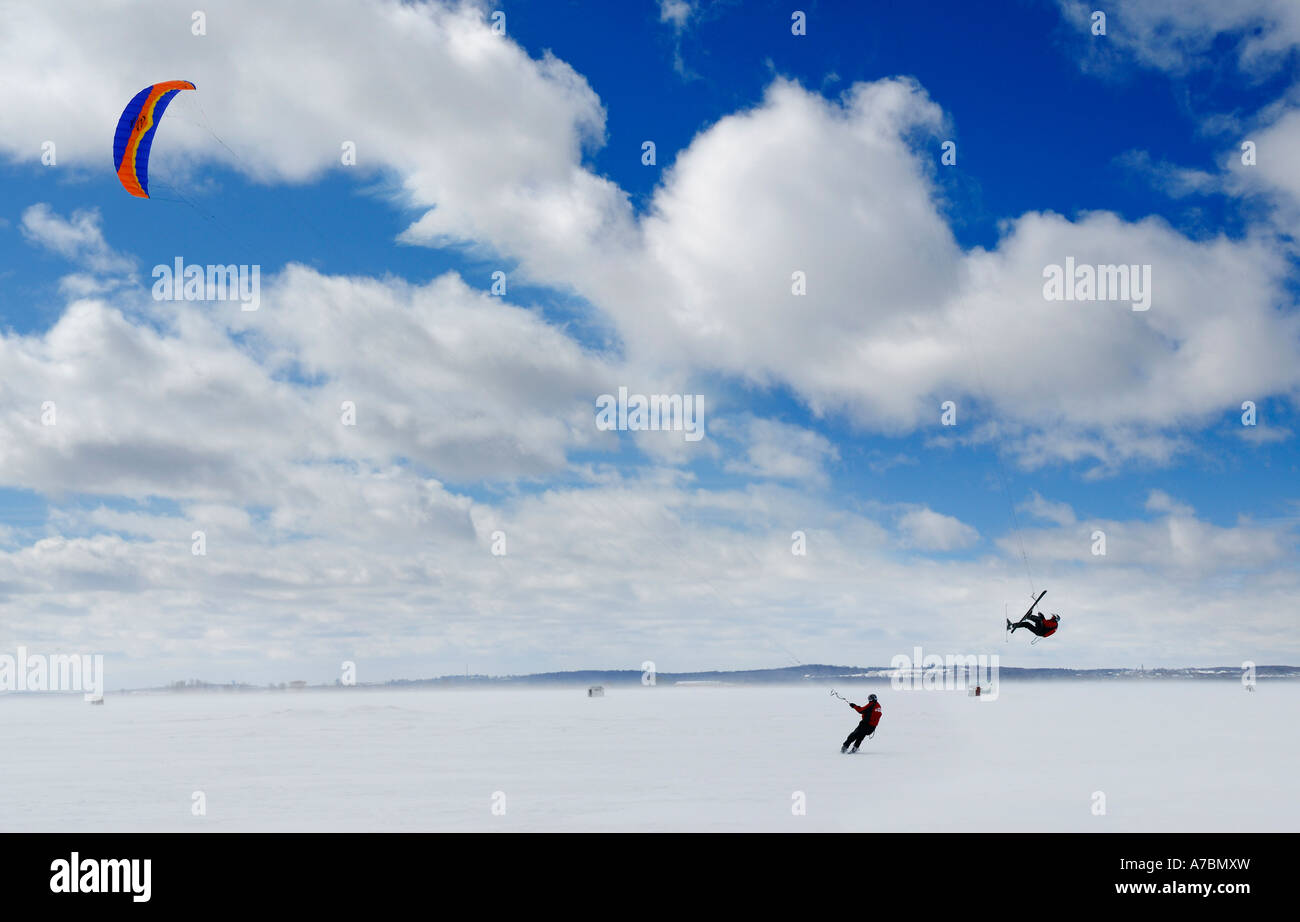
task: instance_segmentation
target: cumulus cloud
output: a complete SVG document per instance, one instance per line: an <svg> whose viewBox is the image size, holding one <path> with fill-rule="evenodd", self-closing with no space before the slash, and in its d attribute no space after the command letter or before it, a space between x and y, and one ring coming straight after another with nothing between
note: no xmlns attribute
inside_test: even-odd
<svg viewBox="0 0 1300 922"><path fill-rule="evenodd" d="M824 465L839 458L838 450L825 436L810 430L775 420L758 418L749 415L737 420L714 425L714 434L734 437L742 443L742 454L725 462L725 470L756 477L800 481L811 484L825 484L828 478Z"/></svg>
<svg viewBox="0 0 1300 922"><path fill-rule="evenodd" d="M47 75L15 100L3 144L12 157L28 157L58 128L65 163L99 163L103 124L135 89L128 67L133 49L148 48L160 66L195 79L207 122L239 156L230 164L258 178L303 181L334 167L341 140L357 141L359 162L392 177L408 204L424 212L401 236L407 243L473 245L515 260L521 277L579 294L615 329L627 362L674 377L719 373L764 386L788 386L815 414L842 416L870 430L897 434L933 424L939 401L966 398L1027 433L1015 446L1031 464L1094 458L1102 472L1135 457L1165 462L1178 452L1178 433L1203 424L1240 394L1294 394L1298 387L1300 339L1286 284L1290 269L1282 247L1265 235L1192 241L1157 219L1129 222L1103 212L1072 219L1034 212L1012 219L995 250L961 251L944 217L933 177L933 146L946 125L943 112L913 80L889 79L855 85L833 100L778 78L757 106L716 120L672 160L642 219L634 215L625 192L584 166L584 152L604 139L604 109L585 79L554 57L531 58L507 37L491 34L480 6L406 5L370 0L347 6L237 4L215 15L207 37L189 36L186 22L150 14L146 3L135 17L76 3L25 8L0 57L0 85L23 83L40 68ZM1148 313L1130 312L1127 304L1044 302L1041 271L1071 255L1077 262L1152 264L1156 299ZM209 134L178 120L154 156L230 159ZM60 35L68 50L52 62L12 37L17 34ZM353 36L363 30L377 37L362 67ZM300 93L285 72L312 74L313 93ZM223 15L259 27L221 30ZM345 59L357 66L321 68L315 62ZM455 85L456 93L420 92L416 88Z"/></svg>
<svg viewBox="0 0 1300 922"><path fill-rule="evenodd" d="M109 246L103 235L100 214L95 210L77 211L67 218L57 214L45 203L36 203L23 212L20 226L23 236L30 242L58 254L83 270L64 277L60 282L64 291L73 296L84 296L108 291L128 282L136 261Z"/></svg>
<svg viewBox="0 0 1300 922"><path fill-rule="evenodd" d="M366 472L325 469L315 487L283 492L271 517L219 503L186 504L179 510L68 509L59 524L75 537L43 537L0 552L0 643L76 644L108 652L117 676L157 657L207 673L216 657L284 661L327 673L344 658L360 661L373 677L378 663L409 655L438 665L470 661L496 671L554 665L637 665L648 656L688 668L723 662L842 661L879 664L916 643L981 650L1000 623L999 597L1016 606L1025 587L1016 556L933 560L920 547L961 549L975 537L962 522L924 507L885 513L915 539L900 558L891 526L804 491L772 485L701 491L680 478L623 479L480 501L454 496L402 469ZM1283 660L1300 650L1284 628L1299 584L1295 570L1276 567L1279 555L1294 554L1294 533L1245 523L1223 528L1174 514L1150 522L1110 521L1026 532L1037 575L1049 579L1055 608L1068 614L1073 650L1041 652L1056 664L1126 662L1138 641L1148 657L1213 662L1263 642ZM1252 636L1222 631L1222 617L1248 603L1262 614L1238 625ZM1098 523L1112 536L1107 558L1090 556L1088 531ZM807 555L791 554L790 533L797 528L807 535ZM207 532L207 556L190 553L193 530ZM491 535L498 530L507 538L506 556L491 554ZM1256 574L1247 591L1234 578L1245 568Z"/></svg>
<svg viewBox="0 0 1300 922"><path fill-rule="evenodd" d="M491 31L482 2L407 4L384 0L331 5L297 0L271 6L250 0L236 0L208 13L208 35L193 36L189 16L177 16L165 0L147 0L122 11L84 0L61 5L6 5L8 28L0 38L0 87L6 91L6 127L0 149L15 159L29 158L46 138L57 141L62 165L102 170L104 135L141 84L137 62L148 59L151 74L182 74L199 88L176 97L151 158L151 172L181 172L202 161L218 160L261 181L305 182L339 166L342 142L354 142L359 172L391 178L414 205L434 206L419 227L425 239L502 244L583 239L600 232L600 213L627 204L617 188L578 166L584 147L603 141L604 112L594 92L572 68L552 56L532 59L518 44Z"/></svg>
<svg viewBox="0 0 1300 922"><path fill-rule="evenodd" d="M261 311L246 313L82 286L48 330L0 334L0 469L4 485L53 498L52 534L9 527L0 559L0 619L10 640L78 639L135 657L256 653L269 657L491 656L499 669L554 664L581 651L582 665L640 663L657 649L692 650L693 663L766 661L794 635L817 656L880 663L915 641L982 642L989 598L1012 593L1018 547L977 560L926 557L979 546L978 530L927 505L848 511L821 490L838 448L817 431L733 412L719 466L755 482L703 489L665 439L638 440L654 463L632 474L572 455L614 447L592 425L592 398L624 380L668 381L689 394L694 376L785 388L815 413L880 433L936 432L940 401L957 400L963 419L998 418L959 437L1005 445L1027 465L1090 462L1103 474L1135 459L1163 465L1187 448L1187 433L1251 396L1297 394L1300 346L1286 251L1265 231L1193 241L1161 220L1032 212L1008 219L996 246L963 251L945 220L931 166L946 115L914 80L861 82L834 100L778 78L754 107L718 118L674 157L641 217L619 187L584 164L604 135L604 107L584 78L553 56L534 58L484 25L484 6L233 2L211 12L207 37L151 2L124 11L90 3L5 5L0 62L7 117L0 150L19 160L56 138L62 164L102 170L104 132L139 85L136 62L196 81L203 107L170 125L154 152L165 169L220 160L260 181L307 182L336 167L341 142L356 141L360 168L386 178L417 215L400 239L411 244L475 246L517 262L517 275L581 297L618 333L618 353L593 353L532 309L474 291L452 273L423 284L331 275L296 265L265 275ZM1162 624L1183 623L1181 658L1223 654L1220 619L1240 601L1239 573L1275 568L1251 589L1255 602L1295 599L1294 533L1246 521L1223 527L1153 493L1144 520L1090 520L1039 496L1027 508L1044 526L1024 534L1097 657L1116 651L1104 628L1145 610L1157 645ZM1122 303L1045 301L1042 270L1064 260L1153 266L1151 310ZM130 271L89 212L62 218L37 205L22 218L27 239L72 261L91 280ZM1264 624L1280 657L1296 650L1290 625ZM1089 552L1092 530L1105 529L1112 551L1100 561ZM792 532L807 534L808 555L790 553ZM209 538L205 557L190 553L194 530ZM342 402L356 404L356 426L341 423ZM103 497L87 511L70 493ZM498 530L510 551L490 552ZM1262 62L1269 44L1242 57Z"/></svg>
<svg viewBox="0 0 1300 922"><path fill-rule="evenodd" d="M1198 517L1190 505L1159 489L1150 492L1144 506L1154 516L1146 520L1085 519L1050 529L1024 529L1023 538L1038 560L1089 565L1096 569L1117 568L1133 571L1146 567L1173 580L1204 580L1206 586L1246 574L1271 574L1268 580L1291 579L1297 546L1295 527L1289 522L1254 522L1245 517L1232 526L1218 525ZM1103 531L1106 541L1106 555L1095 554L1094 531ZM999 540L1008 553L1019 548L1009 536Z"/></svg>
<svg viewBox="0 0 1300 922"><path fill-rule="evenodd" d="M978 531L955 517L936 512L928 508L913 508L903 512L898 518L897 523L903 546L924 551L946 552L963 549L974 545L979 539Z"/></svg>
<svg viewBox="0 0 1300 922"><path fill-rule="evenodd" d="M417 287L396 281L326 277L304 267L290 266L281 276L264 279L262 310L213 312L207 305L167 301L152 323L137 322L113 304L93 299L76 302L43 334L0 336L0 363L9 371L1 384L0 457L7 484L51 493L69 489L132 496L206 497L266 503L286 486L283 479L290 466L346 459L382 466L399 458L447 478L473 481L538 476L564 468L567 452L595 442L591 397L610 375L603 363L531 312L470 289L454 274ZM41 406L49 401L56 410L55 425L43 423ZM355 406L356 426L343 425L343 402Z"/></svg>

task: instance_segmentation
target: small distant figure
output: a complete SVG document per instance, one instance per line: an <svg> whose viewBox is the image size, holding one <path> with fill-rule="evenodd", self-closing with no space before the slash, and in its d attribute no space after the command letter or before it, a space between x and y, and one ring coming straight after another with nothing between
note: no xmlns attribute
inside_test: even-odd
<svg viewBox="0 0 1300 922"><path fill-rule="evenodd" d="M882 709L877 700L877 696L873 693L868 696L868 704L861 707L849 701L850 706L862 715L859 723L842 744L841 753L856 753L863 740L873 735L882 715Z"/></svg>
<svg viewBox="0 0 1300 922"><path fill-rule="evenodd" d="M974 695L977 697L981 696L981 686L977 684L974 690Z"/></svg>
<svg viewBox="0 0 1300 922"><path fill-rule="evenodd" d="M1007 629L1013 634L1018 629L1022 627L1041 638L1048 637L1055 633L1058 628L1061 619L1059 614L1053 613L1048 617L1035 613L1026 616L1014 624L1007 618Z"/></svg>

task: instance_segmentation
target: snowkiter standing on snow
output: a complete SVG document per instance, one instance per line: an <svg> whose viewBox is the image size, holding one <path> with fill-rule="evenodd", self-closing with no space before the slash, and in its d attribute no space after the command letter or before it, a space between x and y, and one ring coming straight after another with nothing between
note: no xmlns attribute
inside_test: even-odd
<svg viewBox="0 0 1300 922"><path fill-rule="evenodd" d="M1026 616L1014 624L1007 620L1007 629L1013 633L1017 629L1023 627L1040 637L1048 637L1055 633L1060 623L1060 615L1053 613L1049 618L1037 613Z"/></svg>
<svg viewBox="0 0 1300 922"><path fill-rule="evenodd" d="M868 696L868 704L861 707L849 701L850 706L862 715L859 723L842 744L841 753L850 751L856 753L863 740L873 734L881 718L882 710L877 700L877 696L873 693Z"/></svg>

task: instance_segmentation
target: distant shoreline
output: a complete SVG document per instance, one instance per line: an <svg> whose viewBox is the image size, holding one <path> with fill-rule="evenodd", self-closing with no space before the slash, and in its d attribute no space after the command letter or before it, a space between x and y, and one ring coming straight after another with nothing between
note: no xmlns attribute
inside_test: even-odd
<svg viewBox="0 0 1300 922"><path fill-rule="evenodd" d="M311 684L301 681L263 685L247 683L211 683L201 680L154 687L119 689L109 694L151 694L217 692L298 692L310 690L373 690L382 689L534 687L635 686L645 684L640 670L577 670L517 675L451 675L420 679L396 679L383 682L346 685L337 680L332 683ZM714 687L723 686L796 686L829 682L872 684L888 684L898 670L888 667L866 667L815 664L767 669L670 673L657 672L654 684L658 686ZM1097 668L1093 669L1000 667L998 681L1062 681L1145 680L1242 681L1242 667L1215 666L1144 669ZM1300 666L1280 665L1254 666L1255 677L1259 680L1300 679ZM77 694L82 692L22 691L0 692L0 697ZM918 678L926 674L947 675L945 670L917 671Z"/></svg>

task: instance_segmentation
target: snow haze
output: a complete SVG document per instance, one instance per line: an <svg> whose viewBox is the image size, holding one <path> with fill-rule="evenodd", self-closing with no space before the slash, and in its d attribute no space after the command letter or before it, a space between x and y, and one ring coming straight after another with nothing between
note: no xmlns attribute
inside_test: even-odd
<svg viewBox="0 0 1300 922"><path fill-rule="evenodd" d="M608 687L604 698L589 699L582 688L110 695L103 707L88 706L78 696L0 699L7 755L0 770L0 831L542 831L1292 831L1300 826L1300 803L1293 791L1300 753L1291 725L1300 705L1300 683L1265 682L1252 694L1233 682L1110 681L1005 683L997 700L975 700L960 692L893 691L887 686L839 686L855 701L876 690L885 710L879 730L854 757L838 751L858 717L824 687ZM194 816L195 791L203 794L206 815ZM793 812L802 791L807 815Z"/></svg>

